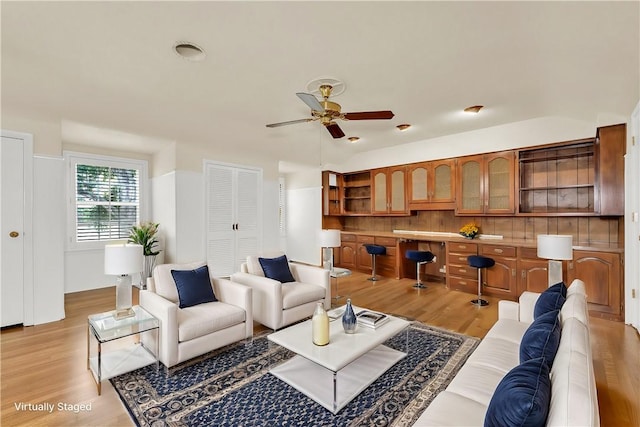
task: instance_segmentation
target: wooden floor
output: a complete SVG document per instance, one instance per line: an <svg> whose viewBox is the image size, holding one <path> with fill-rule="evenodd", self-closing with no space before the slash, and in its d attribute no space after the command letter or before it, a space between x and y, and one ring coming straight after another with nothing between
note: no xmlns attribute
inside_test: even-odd
<svg viewBox="0 0 640 427"><path fill-rule="evenodd" d="M66 318L61 321L30 327L4 329L1 334L1 426L126 426L133 425L126 410L108 381L103 382L102 395L98 397L95 383L86 368L87 336L87 315L109 310L115 306L115 288L108 288L69 294L65 298ZM339 294L349 296L356 305L420 320L426 323L462 333L482 338L497 319L497 298L487 298L491 303L488 307L478 308L470 304L471 295L447 290L443 284L430 283L427 290L413 290L411 280L382 279L376 283L366 280L366 275L355 273L349 277L339 279L338 288ZM602 426L640 426L640 339L635 329L622 323L591 317L592 346ZM15 408L21 403L35 405L46 403L54 405L53 413ZM342 305L346 301L343 297L335 305ZM264 329L256 324L256 331Z"/></svg>

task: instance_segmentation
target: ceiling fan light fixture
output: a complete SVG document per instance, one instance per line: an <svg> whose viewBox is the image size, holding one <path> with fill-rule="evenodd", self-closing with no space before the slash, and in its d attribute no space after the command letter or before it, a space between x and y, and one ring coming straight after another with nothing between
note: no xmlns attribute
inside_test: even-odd
<svg viewBox="0 0 640 427"><path fill-rule="evenodd" d="M400 124L395 127L398 129L398 130L403 132L409 129L411 126L412 125L408 124L404 123L406 124Z"/></svg>
<svg viewBox="0 0 640 427"><path fill-rule="evenodd" d="M353 136L352 137L348 137L349 142L354 143L358 142L360 139L359 137Z"/></svg>
<svg viewBox="0 0 640 427"><path fill-rule="evenodd" d="M203 49L195 44L190 42L180 41L175 44L173 48L177 55L187 60L196 62L204 60L206 56L206 54Z"/></svg>
<svg viewBox="0 0 640 427"><path fill-rule="evenodd" d="M464 112L476 114L480 112L480 110L484 107L481 105L473 105L475 106L471 106L464 109Z"/></svg>

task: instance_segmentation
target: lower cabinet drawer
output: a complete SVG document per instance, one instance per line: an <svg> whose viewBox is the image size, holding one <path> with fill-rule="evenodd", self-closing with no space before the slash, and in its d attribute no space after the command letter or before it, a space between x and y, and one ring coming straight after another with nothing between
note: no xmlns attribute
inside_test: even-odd
<svg viewBox="0 0 640 427"><path fill-rule="evenodd" d="M477 278L477 269L469 266L448 265L448 270L450 275L455 276L460 276L466 278Z"/></svg>
<svg viewBox="0 0 640 427"><path fill-rule="evenodd" d="M469 278L465 278L450 276L449 279L449 288L452 290L456 290L465 292L470 293L477 293L477 279L475 280Z"/></svg>

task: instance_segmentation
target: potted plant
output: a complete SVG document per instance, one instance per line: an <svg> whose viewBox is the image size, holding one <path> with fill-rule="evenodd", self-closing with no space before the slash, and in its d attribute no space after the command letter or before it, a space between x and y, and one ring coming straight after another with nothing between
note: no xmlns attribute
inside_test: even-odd
<svg viewBox="0 0 640 427"><path fill-rule="evenodd" d="M474 223L468 223L461 228L459 232L462 236L468 239L473 239L478 234L479 230L478 226Z"/></svg>
<svg viewBox="0 0 640 427"><path fill-rule="evenodd" d="M142 245L145 262L141 278L140 288L145 289L146 287L146 278L151 277L156 261L156 255L158 255L161 250L155 250L155 245L157 245L159 241L155 237L158 231L159 224L148 221L132 226L127 242Z"/></svg>

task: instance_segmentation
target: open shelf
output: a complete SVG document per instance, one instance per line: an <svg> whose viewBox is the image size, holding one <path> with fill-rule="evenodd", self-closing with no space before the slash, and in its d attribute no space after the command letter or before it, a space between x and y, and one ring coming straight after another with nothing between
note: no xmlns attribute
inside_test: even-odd
<svg viewBox="0 0 640 427"><path fill-rule="evenodd" d="M520 167L519 186L519 212L536 214L579 213L595 213L595 141L591 140L555 147L520 151L519 156Z"/></svg>

